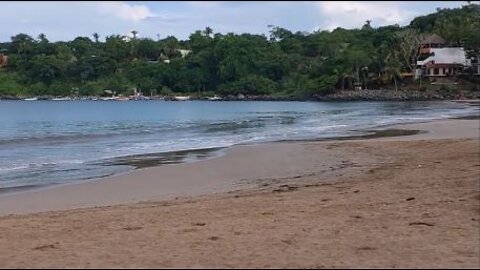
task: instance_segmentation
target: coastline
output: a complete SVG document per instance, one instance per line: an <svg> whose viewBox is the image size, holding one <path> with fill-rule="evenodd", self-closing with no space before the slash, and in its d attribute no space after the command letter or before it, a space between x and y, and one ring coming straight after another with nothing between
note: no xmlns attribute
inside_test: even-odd
<svg viewBox="0 0 480 270"><path fill-rule="evenodd" d="M437 121L396 126L392 128L425 130L429 132L406 136L356 140L276 143L234 147L220 158L191 163L147 168L107 179L0 198L1 217L0 258L3 267L133 268L211 268L331 268L386 267L426 268L430 267L475 268L480 267L480 184L479 119L447 119ZM160 187L172 190L180 188L186 192L158 196ZM160 184L158 179L168 179L168 175L177 177L175 181ZM133 193L146 195L131 201L126 196ZM76 199L91 200L91 204L80 204ZM9 207L14 214L4 215Z"/></svg>
<svg viewBox="0 0 480 270"><path fill-rule="evenodd" d="M316 162L322 162L324 167L332 166L339 161L334 159L324 160L328 153L321 155L314 153L307 157L297 158L306 154L305 150L312 146L346 142L383 141L401 141L443 139L479 138L479 117L471 116L466 118L433 120L407 124L386 125L381 128L370 130L370 134L358 136L304 140L291 140L254 144L237 145L215 150L224 152L216 157L198 160L192 163L186 162L166 162L169 166L157 166L158 160L137 164L140 168L105 177L89 179L71 183L59 184L0 194L0 215L23 214L134 203L150 200L168 200L232 192L241 189L250 189L255 186L256 179L301 177L312 172L319 173L316 167ZM258 163L259 159L263 162L270 160L269 167ZM212 151L208 149L199 149L200 153ZM302 165L290 170L291 164ZM168 154L175 156L177 152L173 152ZM245 184L247 177L251 183ZM454 130L449 124L456 125ZM257 156L249 160L248 156Z"/></svg>
<svg viewBox="0 0 480 270"><path fill-rule="evenodd" d="M212 101L216 102L223 101L294 101L305 102L309 101L324 102L339 102L362 101L453 101L478 102L480 99L480 91L459 90L457 94L443 94L436 91L400 90L395 92L394 90L379 89L375 90L337 90L332 94L312 96L313 97L285 96L249 95L240 97L236 96L223 96L219 99L209 100L209 97L190 97L189 101ZM125 102L125 100L102 100L102 97L69 97L65 100L51 100L56 97L48 96L39 96L37 101L97 101L101 102L108 101L118 101ZM174 96L153 96L146 99L133 99L128 101L177 101ZM26 97L0 96L0 101L7 101L11 100L15 101L24 100Z"/></svg>
<svg viewBox="0 0 480 270"><path fill-rule="evenodd" d="M239 146L249 146L266 144L285 143L323 142L332 141L339 141L352 140L371 139L385 137L407 136L427 132L422 130L410 129L405 129L397 128L407 123L392 124L388 123L361 129L351 130L360 133L359 135L338 136L330 137L322 137L307 139L285 139L265 142L245 143L241 143L227 146L204 148L197 148L164 152L129 155L99 160L89 163L93 165L110 166L130 166L131 168L112 173L104 176L83 178L71 182L61 183L38 184L23 186L17 186L0 188L0 197L7 195L13 195L18 193L42 190L58 187L78 184L84 182L96 181L102 179L130 173L133 171L145 168L167 165L197 162L201 160L216 158L224 155L229 148ZM450 119L480 119L480 115L471 115L467 116L435 119L418 120L409 123L420 123ZM480 105L480 100L460 100L455 102L469 103L471 107Z"/></svg>
<svg viewBox="0 0 480 270"><path fill-rule="evenodd" d="M342 137L329 137L306 139L278 140L278 141L252 143L243 143L225 147L202 148L155 153L151 153L134 155L118 157L100 160L92 163L96 165L109 166L131 166L132 169L121 172L114 173L101 177L93 177L60 184L29 185L0 188L0 198L3 196L14 195L25 192L32 192L60 187L101 180L105 178L128 174L134 171L149 168L167 165L182 164L187 164L205 160L219 158L225 155L230 148L242 146L269 145L281 143L331 142L338 141L353 140L370 139L386 137L393 137L414 135L426 132L421 130L397 129L387 127L396 126L389 124L370 129L360 130L357 131L368 133L364 135L357 135Z"/></svg>
<svg viewBox="0 0 480 270"><path fill-rule="evenodd" d="M0 189L0 197L4 194L20 191L21 192L28 188L12 189L12 187L29 184L36 184L30 189L46 188L58 185L69 184L80 181L105 177L134 170L134 168L152 166L173 163L181 163L193 156L199 156L193 160L203 159L202 153L195 154L194 151L211 151L202 148L212 149L211 147L218 146L229 147L232 145L261 144L267 142L282 142L323 141L335 139L341 140L352 139L360 139L364 133L368 137L396 135L394 130L375 135L375 129L389 128L389 125L400 122L427 121L437 118L452 117L456 115L468 115L478 111L478 107L472 102L460 104L456 104L453 102L421 102L413 107L419 107L421 111L428 107L432 107L432 111L426 110L425 116L417 113L413 113L414 117L407 112L403 113L399 110L400 117L394 117L380 116L381 120L369 120L371 113L365 115L365 122L371 122L363 125L355 123L355 119L346 119L349 124L338 126L345 126L338 129L346 132L336 132L336 127L327 125L324 129L322 124L316 126L315 122L324 122L324 116L308 122L305 126L299 126L298 129L294 128L289 129L292 136L283 135L274 129L274 136L270 136L269 130L265 128L263 133L254 135L253 138L263 138L263 141L253 141L249 139L253 137L247 134L243 135L238 139L227 138L227 143L219 143L210 140L209 132L216 132L220 131L215 123L211 126L206 124L206 133L199 138L194 138L193 142L200 141L198 145L196 144L183 142L178 144L174 138L164 143L173 147L162 147L153 149L146 149L139 151L127 151L123 143L117 143L114 147L116 153L111 155L102 150L101 154L95 156L95 151L84 151L82 147L77 147L75 144L77 140L84 141L81 137L73 136L70 141L66 139L70 136L62 137L62 143L66 143L72 146L73 151L79 150L80 157L76 158L71 162L76 165L68 166L59 165L51 169L47 167L49 163L42 160L53 160L53 164L58 157L52 155L51 151L42 152L38 151L38 154L46 154L45 158L41 158L41 160L29 159L30 155L35 156L38 149L34 148L34 152L23 151L24 160L18 160L6 161L7 165L6 174L4 170L1 175L6 175L4 187L10 189ZM145 104L132 104L128 105L122 104L105 104L109 109L111 105L116 109L131 105L138 109L143 108L164 108L174 107L178 105L183 108L185 106L195 108L206 106L218 107L231 107L227 102L220 104L213 104L205 102L200 102L196 104L165 104L165 106L159 106L155 103ZM245 122L221 125L222 129L234 128L233 129L258 125L261 129L263 124L267 125L277 120L270 121L268 117L266 123L261 116L252 123L248 118ZM35 168L35 164L42 164L39 169L41 174L35 175L36 171L31 172L15 171L16 166L8 165L9 164L28 164ZM331 107L331 103L321 104L316 104L311 102L306 104L306 108ZM140 148L145 146L140 143L144 138L135 138L127 140ZM90 112L90 106L94 106L97 110L102 104L82 104L78 103L80 109L84 105ZM65 109L65 106L70 107L69 103L56 103L52 107ZM285 103L285 106L290 107L302 106L304 105L293 101L293 103ZM41 107L50 107L48 100L42 104L33 104L34 109L37 105ZM72 119L76 119L80 115L82 110L77 110L77 112L72 114ZM283 107L284 104L278 105L273 102L269 104L267 102L266 106ZM401 107L405 106L410 108L410 105L398 102L394 105ZM262 106L266 103L261 102L255 103L254 101L250 106ZM55 143L55 138L49 139L44 141L50 143ZM340 104L339 107L350 107L350 104ZM363 107L362 104L357 102L351 106L359 106ZM65 151L66 160L70 160L69 154ZM290 125L295 122L288 120L285 124ZM83 134L83 131L76 129L76 133ZM142 151L150 152L153 154L142 154ZM28 103L19 107L30 107ZM51 116L56 120L56 116L50 112ZM9 168L13 168L11 174L9 174ZM376 103L380 107L384 106L380 103ZM9 154L8 150L5 154L7 158ZM352 126L349 130L345 131L350 125ZM62 179L64 174L67 174L66 178ZM104 155L106 159L99 159ZM61 124L58 128L64 129ZM112 125L113 130L118 128ZM37 117L31 112L33 118ZM235 105L241 105L240 101ZM290 119L290 115L288 115L286 119ZM192 150L182 151L184 149L190 149ZM86 137L85 142L90 139ZM362 114L357 118L362 118ZM10 140L6 142L10 145ZM16 181L17 176L20 180ZM440 107L438 111L435 108ZM46 119L46 115L42 116ZM307 133L303 133L305 129Z"/></svg>

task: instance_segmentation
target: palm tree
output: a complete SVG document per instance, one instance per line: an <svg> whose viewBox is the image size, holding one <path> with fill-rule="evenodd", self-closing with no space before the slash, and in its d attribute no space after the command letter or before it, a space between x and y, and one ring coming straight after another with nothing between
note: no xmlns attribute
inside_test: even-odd
<svg viewBox="0 0 480 270"><path fill-rule="evenodd" d="M134 30L131 31L133 38L134 39L136 39L136 37L138 33L138 31Z"/></svg>
<svg viewBox="0 0 480 270"><path fill-rule="evenodd" d="M99 39L99 34L97 33L93 33L93 36L96 43L98 43Z"/></svg>
<svg viewBox="0 0 480 270"><path fill-rule="evenodd" d="M363 77L365 86L365 90L367 90L368 86L367 88L367 82L368 68L369 67L365 66L361 68L362 74L363 72Z"/></svg>
<svg viewBox="0 0 480 270"><path fill-rule="evenodd" d="M43 43L44 42L48 42L48 41L45 34L44 33L40 33L38 37L39 41Z"/></svg>
<svg viewBox="0 0 480 270"><path fill-rule="evenodd" d="M370 30L372 29L371 24L372 21L370 20L366 20L364 26L363 24L362 30L368 29Z"/></svg>
<svg viewBox="0 0 480 270"><path fill-rule="evenodd" d="M209 37L211 37L209 36L213 33L213 29L207 26L204 31L204 34Z"/></svg>
<svg viewBox="0 0 480 270"><path fill-rule="evenodd" d="M137 37L138 31L134 30L131 30L132 38L129 43L130 43L130 56L132 60L135 60L136 58L137 53L138 43Z"/></svg>
<svg viewBox="0 0 480 270"><path fill-rule="evenodd" d="M386 60L386 70L389 74L389 77L394 80L395 90L396 93L398 91L397 82L397 77L400 76L401 70L401 65L397 51L393 51L387 55Z"/></svg>

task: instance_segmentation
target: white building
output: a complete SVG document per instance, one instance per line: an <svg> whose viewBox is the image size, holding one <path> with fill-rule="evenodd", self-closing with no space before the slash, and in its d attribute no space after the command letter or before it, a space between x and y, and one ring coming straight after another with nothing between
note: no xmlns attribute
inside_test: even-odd
<svg viewBox="0 0 480 270"><path fill-rule="evenodd" d="M417 68L416 77L420 76L431 77L442 77L454 75L460 73L467 67L471 65L471 60L466 58L466 53L462 47L446 47L444 48L430 48L430 55L425 59L421 61L417 61Z"/></svg>
<svg viewBox="0 0 480 270"><path fill-rule="evenodd" d="M181 54L182 58L186 57L190 52L191 54L191 50L181 49L176 50L179 51Z"/></svg>
<svg viewBox="0 0 480 270"><path fill-rule="evenodd" d="M138 32L135 32L135 36L133 33L134 30L133 30L129 32L123 36L123 40L126 42L130 42L133 39L138 37Z"/></svg>

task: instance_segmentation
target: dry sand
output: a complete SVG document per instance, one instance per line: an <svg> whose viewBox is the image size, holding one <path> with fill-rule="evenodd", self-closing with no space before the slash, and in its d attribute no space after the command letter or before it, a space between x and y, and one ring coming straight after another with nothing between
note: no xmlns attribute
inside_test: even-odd
<svg viewBox="0 0 480 270"><path fill-rule="evenodd" d="M405 126L401 128L424 129L431 133L402 137L352 141L287 143L234 147L222 158L192 163L150 168L98 181L0 197L0 213L31 214L0 216L0 267L69 268L117 267L126 268L221 268L309 268L340 267L353 268L376 267L441 268L480 268L480 159L479 120L446 120ZM33 213L37 212L91 206L102 206L94 208Z"/></svg>

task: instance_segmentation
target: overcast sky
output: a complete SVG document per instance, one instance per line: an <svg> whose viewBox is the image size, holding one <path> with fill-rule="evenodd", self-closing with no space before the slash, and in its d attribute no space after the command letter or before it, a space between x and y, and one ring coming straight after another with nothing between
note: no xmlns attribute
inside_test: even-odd
<svg viewBox="0 0 480 270"><path fill-rule="evenodd" d="M268 34L268 25L275 25L294 31L330 30L337 27L350 28L360 28L368 18L374 27L393 24L406 25L416 16L435 12L437 7L460 7L468 3L465 1L373 2L331 2L325 1L285 2L281 1L275 2L229 2L225 1L211 2L169 2L159 1L155 2L143 1L85 2L0 2L0 42L9 41L11 36L21 33L26 33L36 38L40 33L44 33L50 41L71 40L78 36L91 36L96 32L100 34L102 40L106 35L117 34L123 35L132 30L138 31L138 37L163 38L172 35L180 39L187 39L190 34L196 30L202 30L209 25L215 32L226 33L230 32L239 33Z"/></svg>

